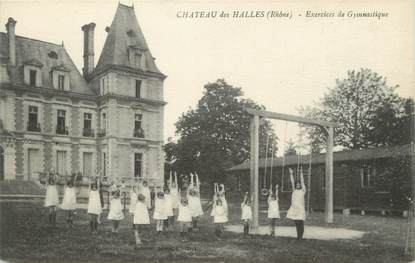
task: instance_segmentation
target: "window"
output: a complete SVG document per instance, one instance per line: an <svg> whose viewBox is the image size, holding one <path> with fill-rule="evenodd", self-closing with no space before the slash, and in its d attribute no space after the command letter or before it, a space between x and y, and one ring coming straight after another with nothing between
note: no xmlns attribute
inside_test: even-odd
<svg viewBox="0 0 415 263"><path fill-rule="evenodd" d="M135 97L137 98L141 98L141 88L142 80L136 80L135 85Z"/></svg>
<svg viewBox="0 0 415 263"><path fill-rule="evenodd" d="M68 134L68 132L66 128L66 111L64 110L58 110L57 113L57 126L56 133L59 134Z"/></svg>
<svg viewBox="0 0 415 263"><path fill-rule="evenodd" d="M135 153L134 156L134 177L142 177L142 153Z"/></svg>
<svg viewBox="0 0 415 263"><path fill-rule="evenodd" d="M373 167L369 166L365 166L360 169L361 179L361 187L363 188L367 188L374 187L375 179L375 170Z"/></svg>
<svg viewBox="0 0 415 263"><path fill-rule="evenodd" d="M142 114L135 114L135 119L134 128L133 137L144 138L144 132L142 128Z"/></svg>
<svg viewBox="0 0 415 263"><path fill-rule="evenodd" d="M101 128L98 134L98 136L101 136L102 137L106 135L106 128L107 122L106 117L106 113L104 113L106 112L102 113L101 124Z"/></svg>
<svg viewBox="0 0 415 263"><path fill-rule="evenodd" d="M106 177L107 176L106 171L106 166L107 168L106 163L106 153L103 153L103 161L102 163L103 167L102 172L103 170L103 177Z"/></svg>
<svg viewBox="0 0 415 263"><path fill-rule="evenodd" d="M87 129L91 129L92 113L84 113L84 128Z"/></svg>
<svg viewBox="0 0 415 263"><path fill-rule="evenodd" d="M93 175L92 170L93 172L92 166L93 160L92 155L94 155L90 152L83 152L83 175L87 177Z"/></svg>
<svg viewBox="0 0 415 263"><path fill-rule="evenodd" d="M61 75L59 75L58 78L58 90L63 91L65 90L65 76Z"/></svg>
<svg viewBox="0 0 415 263"><path fill-rule="evenodd" d="M36 82L37 72L36 70L30 69L29 72L29 82L30 86L36 86Z"/></svg>
<svg viewBox="0 0 415 263"><path fill-rule="evenodd" d="M102 78L101 81L101 85L100 94L102 97L105 93L105 78Z"/></svg>
<svg viewBox="0 0 415 263"><path fill-rule="evenodd" d="M140 130L142 127L142 114L135 114L135 124L134 129L136 130Z"/></svg>
<svg viewBox="0 0 415 263"><path fill-rule="evenodd" d="M35 131L40 132L40 126L38 123L38 107L34 106L29 106L28 124L28 131Z"/></svg>
<svg viewBox="0 0 415 263"><path fill-rule="evenodd" d="M94 135L94 133L92 129L92 113L84 113L84 121L83 136L93 137Z"/></svg>
<svg viewBox="0 0 415 263"><path fill-rule="evenodd" d="M135 53L134 56L134 64L135 68L140 68L141 64L141 60L142 56L140 53Z"/></svg>
<svg viewBox="0 0 415 263"><path fill-rule="evenodd" d="M56 162L57 174L60 175L67 175L66 158L66 151L57 151Z"/></svg>

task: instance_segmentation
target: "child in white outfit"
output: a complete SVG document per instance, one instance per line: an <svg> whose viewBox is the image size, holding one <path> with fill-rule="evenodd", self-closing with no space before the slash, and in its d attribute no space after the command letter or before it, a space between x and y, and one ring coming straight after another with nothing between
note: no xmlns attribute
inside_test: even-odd
<svg viewBox="0 0 415 263"><path fill-rule="evenodd" d="M241 215L241 219L243 223L244 229L244 237L247 237L249 234L250 225L252 220L252 213L251 202L248 198L248 192L246 192L245 195L244 199L241 205L241 209L242 211Z"/></svg>
<svg viewBox="0 0 415 263"><path fill-rule="evenodd" d="M112 195L110 199L110 208L107 219L112 221L113 222L112 233L118 233L119 222L123 219L124 219L124 216L123 209L120 197L120 191L121 190L117 189L111 193Z"/></svg>
<svg viewBox="0 0 415 263"><path fill-rule="evenodd" d="M156 221L156 230L158 234L162 232L163 230L163 221L167 219L166 206L164 195L164 193L160 191L158 192L157 193L155 199L155 207L153 215L153 217Z"/></svg>
<svg viewBox="0 0 415 263"><path fill-rule="evenodd" d="M280 218L279 205L278 190L279 186L278 184L276 185L275 196L272 192L272 186L269 191L268 204L268 216L267 216L270 221L270 230L271 228L270 234L271 236L275 236L275 232L276 224L277 219Z"/></svg>
<svg viewBox="0 0 415 263"><path fill-rule="evenodd" d="M134 232L136 244L136 248L138 248L142 243L142 242L139 235L139 231L141 230L141 226L150 224L150 222L147 205L146 206L145 200L145 196L142 194L138 194L137 197L137 201L135 204L134 210L133 212L134 216L133 218Z"/></svg>

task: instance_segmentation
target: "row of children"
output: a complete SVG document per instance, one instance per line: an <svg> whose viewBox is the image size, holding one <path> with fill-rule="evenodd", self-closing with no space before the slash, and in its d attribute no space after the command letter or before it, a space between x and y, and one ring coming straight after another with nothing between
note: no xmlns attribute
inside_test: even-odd
<svg viewBox="0 0 415 263"><path fill-rule="evenodd" d="M188 230L198 229L197 223L199 216L203 215L203 211L200 198L200 182L197 174L190 174L190 183L185 186L184 191L179 190L176 173L173 180L171 173L164 191L157 187L155 192L153 218L156 222L156 233L162 232L164 227L170 230L174 222L174 215L177 214L177 221L180 225L180 233L185 236ZM137 247L141 244L139 233L141 226L150 224L149 210L153 210L150 191L146 180L140 180L132 187L129 210L133 215L133 220ZM294 220L296 224L298 238L301 239L304 228L305 213L304 204L304 198L305 188L302 173L300 182L294 185L292 170L289 170L293 189L291 206L286 216ZM224 224L228 221L228 206L226 198L224 185L214 184L214 194L211 215L216 226L215 232L218 236L222 232ZM101 182L99 175L89 183L89 190L88 211L91 231L96 234L99 221L99 217L102 212L103 202L100 193ZM112 232L117 233L120 220L125 219L120 194L125 185L113 183L109 188L111 195L109 203L110 207L107 219L113 222ZM61 208L67 211L67 222L71 227L73 223L73 216L76 206L76 192L73 185L76 178L72 177L65 186ZM53 225L56 221L56 207L60 204L53 174L49 177L46 194L45 205L50 208L49 219ZM271 235L275 235L276 218L280 218L278 200L278 184L275 189L275 195L271 190L268 200L268 218L270 219ZM252 216L251 203L247 193L241 206L242 212L242 219L244 226L244 236L248 235Z"/></svg>

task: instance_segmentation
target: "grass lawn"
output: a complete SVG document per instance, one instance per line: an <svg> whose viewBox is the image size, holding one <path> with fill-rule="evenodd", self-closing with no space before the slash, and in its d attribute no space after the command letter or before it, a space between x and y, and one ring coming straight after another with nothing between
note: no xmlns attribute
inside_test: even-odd
<svg viewBox="0 0 415 263"><path fill-rule="evenodd" d="M131 225L132 216L127 214L120 227L120 232L116 236L111 233L111 223L105 220L106 212L103 216L104 220L99 226L99 233L94 235L90 233L85 210L78 210L75 219L75 229L68 229L66 225L63 212L58 210L57 224L56 228L52 228L47 221L47 212L40 204L26 203L10 203L2 202L0 206L0 259L13 262L53 261L111 261L124 262L128 261L151 262L288 262L382 262L388 263L395 262L410 262L403 254L405 242L406 220L401 218L391 218L376 216L368 216L352 215L346 218L339 214L335 214L335 223L326 227L341 227L368 232L359 240L333 240L329 241L308 239L300 242L293 238L283 237L272 238L268 236L256 236L243 240L241 234L225 232L219 240L213 234L213 226L211 217L207 215L200 220L201 232L191 234L189 242L182 242L178 232L155 235L155 225L151 225L143 234L144 246L138 250L134 250L134 237ZM307 218L305 232L308 225L325 226L322 213L313 213ZM230 204L230 224L239 224L240 209L239 203L234 205ZM283 218L278 224L286 226L293 223Z"/></svg>

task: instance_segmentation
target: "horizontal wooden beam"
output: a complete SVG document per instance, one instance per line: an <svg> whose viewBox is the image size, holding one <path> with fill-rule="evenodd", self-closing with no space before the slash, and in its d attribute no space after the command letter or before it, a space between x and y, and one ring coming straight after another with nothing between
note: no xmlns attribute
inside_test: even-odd
<svg viewBox="0 0 415 263"><path fill-rule="evenodd" d="M316 125L324 127L336 127L335 123L325 121L306 118L299 116L284 114L274 112L258 110L250 108L245 108L245 109L249 114L267 118L283 120L300 123Z"/></svg>

